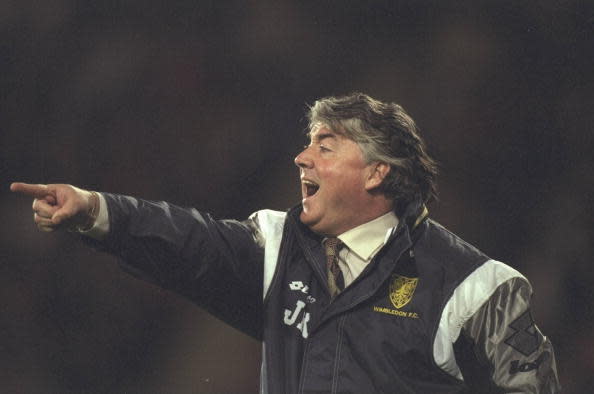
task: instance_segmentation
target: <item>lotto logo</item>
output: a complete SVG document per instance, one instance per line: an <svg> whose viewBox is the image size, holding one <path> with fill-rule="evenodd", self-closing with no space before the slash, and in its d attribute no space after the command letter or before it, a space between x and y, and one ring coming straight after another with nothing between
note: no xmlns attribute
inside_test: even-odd
<svg viewBox="0 0 594 394"><path fill-rule="evenodd" d="M538 357L534 362L527 362L520 364L520 360L515 360L511 362L509 373L511 374L515 374L519 372L528 372L533 370L537 370L542 362L548 359L550 353L545 352Z"/></svg>
<svg viewBox="0 0 594 394"><path fill-rule="evenodd" d="M529 309L526 312L510 324L509 327L513 330L513 334L508 337L504 342L525 356L529 356L537 350L541 342L541 335L536 327Z"/></svg>
<svg viewBox="0 0 594 394"><path fill-rule="evenodd" d="M308 286L303 284L303 282L299 281L293 281L289 283L289 288L294 291L300 291L306 294L308 293L309 288Z"/></svg>

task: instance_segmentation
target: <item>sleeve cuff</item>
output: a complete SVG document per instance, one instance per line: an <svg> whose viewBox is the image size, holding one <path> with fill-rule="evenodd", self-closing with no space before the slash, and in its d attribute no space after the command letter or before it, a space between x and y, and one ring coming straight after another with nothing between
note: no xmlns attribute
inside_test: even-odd
<svg viewBox="0 0 594 394"><path fill-rule="evenodd" d="M88 231L83 231L79 233L83 235L98 240L103 240L109 231L109 217L107 205L106 201L102 193L97 193L99 197L100 205L99 212L96 220L94 224Z"/></svg>

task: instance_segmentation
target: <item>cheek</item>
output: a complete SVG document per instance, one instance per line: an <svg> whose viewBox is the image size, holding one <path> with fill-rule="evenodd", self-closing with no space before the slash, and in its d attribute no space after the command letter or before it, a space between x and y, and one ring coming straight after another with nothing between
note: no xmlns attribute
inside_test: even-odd
<svg viewBox="0 0 594 394"><path fill-rule="evenodd" d="M337 177L337 182L333 185L338 198L344 199L351 198L360 194L364 190L364 183L361 176L358 172L344 172L341 176Z"/></svg>

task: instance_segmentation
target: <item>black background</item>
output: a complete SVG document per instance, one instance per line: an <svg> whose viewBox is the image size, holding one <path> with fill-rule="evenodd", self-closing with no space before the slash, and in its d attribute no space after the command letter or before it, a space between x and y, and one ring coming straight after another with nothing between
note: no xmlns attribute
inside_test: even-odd
<svg viewBox="0 0 594 394"><path fill-rule="evenodd" d="M589 393L594 382L592 235L592 148L594 117L594 3L583 1L287 1L102 1L50 0L0 3L0 189L0 392L19 393L257 393L260 344L215 320L186 300L121 273L114 258L88 250L67 234L41 234L33 225L29 199L8 193L9 182L70 183L86 188L167 201L212 212L215 216L241 218L260 208L286 209L300 200L298 173L292 159L306 141L304 136L306 107L319 97L361 90L379 99L398 102L414 117L440 167L440 201L429 207L432 216L494 258L505 261L528 276L535 290L534 315L542 331L553 340L565 393Z"/></svg>

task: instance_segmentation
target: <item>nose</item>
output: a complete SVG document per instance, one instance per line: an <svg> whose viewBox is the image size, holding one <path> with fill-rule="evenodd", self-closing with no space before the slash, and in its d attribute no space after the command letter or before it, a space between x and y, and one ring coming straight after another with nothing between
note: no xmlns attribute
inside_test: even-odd
<svg viewBox="0 0 594 394"><path fill-rule="evenodd" d="M308 152L308 147L305 147L305 149L295 157L294 162L298 167L303 168L312 168L313 164L313 162Z"/></svg>

